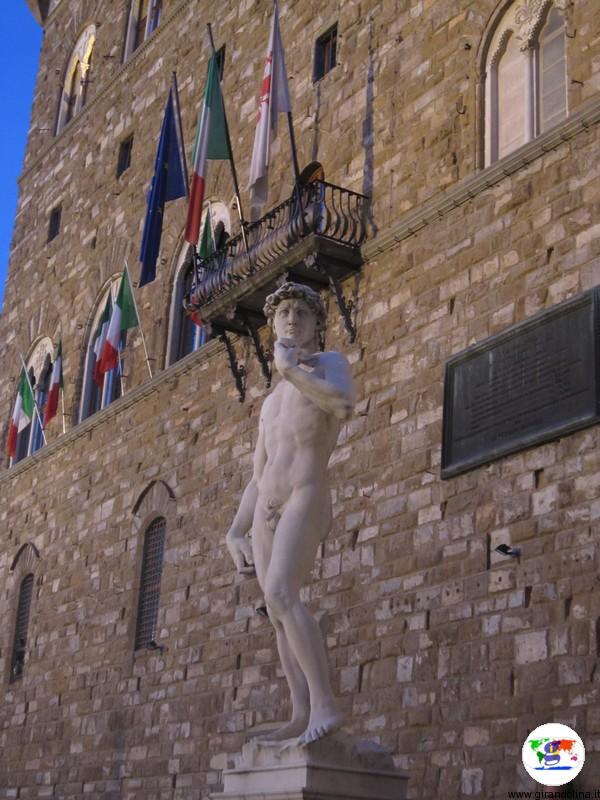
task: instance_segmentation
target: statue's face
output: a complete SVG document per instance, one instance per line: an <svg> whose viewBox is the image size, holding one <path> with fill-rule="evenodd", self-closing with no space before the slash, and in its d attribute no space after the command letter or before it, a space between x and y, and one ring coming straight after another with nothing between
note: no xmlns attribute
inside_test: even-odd
<svg viewBox="0 0 600 800"><path fill-rule="evenodd" d="M317 325L317 319L315 314L305 301L301 299L292 298L284 300L277 306L273 320L273 327L277 339L284 338L291 339L298 348L314 347L316 341Z"/></svg>

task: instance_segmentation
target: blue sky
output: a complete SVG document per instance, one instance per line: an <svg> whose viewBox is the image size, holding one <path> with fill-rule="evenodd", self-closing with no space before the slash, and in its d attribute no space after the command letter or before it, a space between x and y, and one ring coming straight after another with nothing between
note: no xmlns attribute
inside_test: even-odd
<svg viewBox="0 0 600 800"><path fill-rule="evenodd" d="M17 198L17 182L22 166L42 38L42 29L36 22L25 0L9 0L3 4L0 28L0 96L3 100L3 111L0 123L0 183L2 188L0 194L0 308L2 304Z"/></svg>

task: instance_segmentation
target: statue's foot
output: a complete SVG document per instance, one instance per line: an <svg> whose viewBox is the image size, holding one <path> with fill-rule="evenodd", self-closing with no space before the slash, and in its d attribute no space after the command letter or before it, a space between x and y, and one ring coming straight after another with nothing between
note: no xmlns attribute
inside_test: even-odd
<svg viewBox="0 0 600 800"><path fill-rule="evenodd" d="M298 746L305 746L326 736L334 732L340 728L344 721L344 715L334 706L312 712L308 726L299 738L297 742Z"/></svg>
<svg viewBox="0 0 600 800"><path fill-rule="evenodd" d="M257 740L264 743L275 742L279 742L300 736L306 729L308 721L306 717L294 718L287 724L273 731L267 732L263 735L257 738Z"/></svg>

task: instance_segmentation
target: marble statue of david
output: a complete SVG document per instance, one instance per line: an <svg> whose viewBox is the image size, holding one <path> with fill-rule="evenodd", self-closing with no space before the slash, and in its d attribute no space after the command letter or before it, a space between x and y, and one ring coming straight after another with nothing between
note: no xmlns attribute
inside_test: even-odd
<svg viewBox="0 0 600 800"><path fill-rule="evenodd" d="M341 423L352 414L354 394L349 365L343 353L318 351L319 334L326 324L325 307L318 293L303 285L289 282L267 297L264 312L275 334L274 363L281 380L262 405L252 478L243 493L240 505L227 536L227 546L238 570L243 571L253 564L266 601L269 617L275 628L279 655L291 691L292 717L287 724L265 737L269 742L299 737L298 744L309 744L339 728L343 720L331 690L325 646L318 625L300 599L300 590L309 578L318 547L328 533L331 525L331 498L327 472L328 461L337 441Z"/></svg>

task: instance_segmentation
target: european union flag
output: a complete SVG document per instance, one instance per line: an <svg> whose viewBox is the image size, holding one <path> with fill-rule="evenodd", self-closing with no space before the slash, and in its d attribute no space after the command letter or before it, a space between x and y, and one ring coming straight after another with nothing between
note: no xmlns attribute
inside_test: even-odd
<svg viewBox="0 0 600 800"><path fill-rule="evenodd" d="M188 192L187 181L187 173L181 133L176 87L174 85L169 95L161 130L153 177L149 194L140 255L142 265L139 286L143 286L156 278L156 263L159 253L165 202L187 196Z"/></svg>

